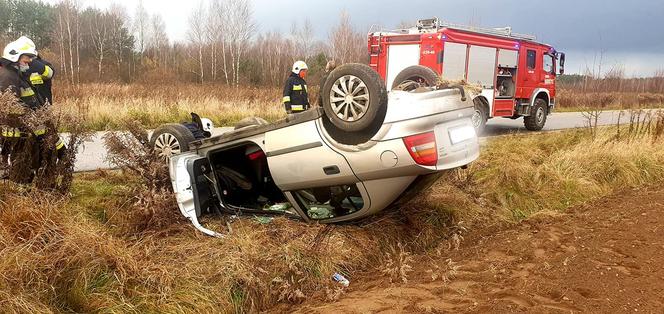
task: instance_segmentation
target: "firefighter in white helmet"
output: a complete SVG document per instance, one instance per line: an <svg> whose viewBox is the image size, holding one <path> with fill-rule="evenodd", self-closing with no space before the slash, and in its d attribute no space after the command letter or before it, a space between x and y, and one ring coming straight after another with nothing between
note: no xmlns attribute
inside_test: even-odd
<svg viewBox="0 0 664 314"><path fill-rule="evenodd" d="M29 75L31 65L38 54L34 42L26 37L22 37L17 40L8 44L4 49L0 62L0 92L10 92L15 95L19 102L27 108L34 110L38 109L46 103L44 96L40 94L38 90L34 85ZM6 164L10 158L11 152L14 146L23 142L26 137L36 136L40 145L44 142L43 140L47 130L46 126L41 126L32 131L33 135L25 131L25 126L21 125L0 127L2 131L0 135L0 142L2 142L2 161ZM65 151L65 145L59 138L54 148L49 148L55 151L61 160ZM29 178L24 178L26 183L32 180ZM36 163L39 163L39 159L35 158ZM34 147L36 152L40 147ZM40 157L39 151L35 153Z"/></svg>
<svg viewBox="0 0 664 314"><path fill-rule="evenodd" d="M42 99L43 105L49 105L53 104L52 100L52 82L55 72L51 63L41 58L37 50L34 42L27 37L23 36L16 41L21 45L30 46L34 53L35 56L29 64L29 68L27 71L23 71L23 75L30 83L36 92Z"/></svg>
<svg viewBox="0 0 664 314"><path fill-rule="evenodd" d="M303 61L298 61L293 64L292 72L286 82L283 93L283 103L288 114L289 113L301 113L309 109L310 105L308 97L308 88L305 80L308 70L307 64Z"/></svg>

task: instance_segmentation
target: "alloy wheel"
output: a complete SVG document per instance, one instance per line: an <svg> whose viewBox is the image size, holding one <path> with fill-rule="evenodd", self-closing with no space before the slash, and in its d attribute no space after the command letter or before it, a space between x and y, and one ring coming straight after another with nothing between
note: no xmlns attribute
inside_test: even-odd
<svg viewBox="0 0 664 314"><path fill-rule="evenodd" d="M358 77L351 75L347 75L341 77L335 81L330 94L330 101L331 107L334 113L340 119L347 122L352 122L360 120L367 112L370 98L368 86Z"/></svg>
<svg viewBox="0 0 664 314"><path fill-rule="evenodd" d="M165 159L169 159L172 156L181 153L181 146L177 138L173 135L169 133L163 133L156 138L155 145L155 149L158 153L159 156Z"/></svg>

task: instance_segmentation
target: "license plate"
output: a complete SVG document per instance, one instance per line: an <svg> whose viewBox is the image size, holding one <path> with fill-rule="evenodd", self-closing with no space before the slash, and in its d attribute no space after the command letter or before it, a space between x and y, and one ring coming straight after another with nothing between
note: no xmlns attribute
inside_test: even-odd
<svg viewBox="0 0 664 314"><path fill-rule="evenodd" d="M455 145L477 137L475 129L469 125L463 125L465 126L453 127L448 130L450 140L453 146Z"/></svg>

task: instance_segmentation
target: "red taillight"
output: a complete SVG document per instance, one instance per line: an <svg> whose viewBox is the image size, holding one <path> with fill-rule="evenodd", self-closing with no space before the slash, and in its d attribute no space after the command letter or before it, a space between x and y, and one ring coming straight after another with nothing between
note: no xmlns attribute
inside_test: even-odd
<svg viewBox="0 0 664 314"><path fill-rule="evenodd" d="M435 134L434 132L421 134L407 137L403 139L405 145L413 159L418 164L426 166L435 166L438 161L438 155Z"/></svg>
<svg viewBox="0 0 664 314"><path fill-rule="evenodd" d="M253 161L264 157L265 155L263 151L261 150L256 152L255 152L248 155L248 158Z"/></svg>

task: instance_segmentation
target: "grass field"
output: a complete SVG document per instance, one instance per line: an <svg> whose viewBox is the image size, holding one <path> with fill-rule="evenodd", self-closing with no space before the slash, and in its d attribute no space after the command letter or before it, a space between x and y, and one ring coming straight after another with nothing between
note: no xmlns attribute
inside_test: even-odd
<svg viewBox="0 0 664 314"><path fill-rule="evenodd" d="M517 223L537 213L560 211L574 205L628 188L656 183L664 179L664 146L661 138L664 121L659 120L645 126L602 129L594 138L586 129L538 135L512 136L491 139L483 151L481 159L466 170L449 173L425 195L405 207L388 212L357 225L330 226L310 225L281 218L263 225L251 217L228 221L228 217L208 218L204 223L217 231L231 229L224 240L202 236L180 217L171 198L160 207L145 207L135 200L136 191L142 189L141 179L119 172L100 172L76 176L71 198L51 196L9 183L0 183L0 305L7 312L107 312L111 313L178 312L250 312L268 309L279 303L297 303L312 297L333 300L344 292L330 279L333 272L343 272L353 281L365 272L378 270L395 280L407 279L409 254L429 254L454 248L467 232L493 225ZM432 259L432 268L439 266L445 262Z"/></svg>
<svg viewBox="0 0 664 314"><path fill-rule="evenodd" d="M257 116L273 121L285 117L285 111L281 102L281 90L274 88L262 88L250 87L238 89L221 85L175 84L171 86L153 85L84 84L79 86L64 86L56 91L55 99L56 105L61 106L67 110L73 110L85 116L87 126L95 130L116 129L124 119L138 120L150 129L164 123L190 121L190 113L195 112L203 116L211 118L216 125L229 126L246 117Z"/></svg>
<svg viewBox="0 0 664 314"><path fill-rule="evenodd" d="M117 129L124 119L137 120L149 128L154 128L161 124L166 123L189 121L191 111L210 118L219 126L229 126L246 117L255 116L261 117L269 121L275 121L286 116L281 101L281 90L277 88L263 87L243 87L238 89L221 85L199 85L193 84L153 85L83 84L78 86L62 86L55 89L56 104L68 110L77 112L85 116L85 125L93 130ZM581 111L590 108L613 109L655 108L664 106L664 95L655 93L611 92L585 93L572 90L559 90L556 111ZM312 86L310 99L315 103L317 96L317 86Z"/></svg>

